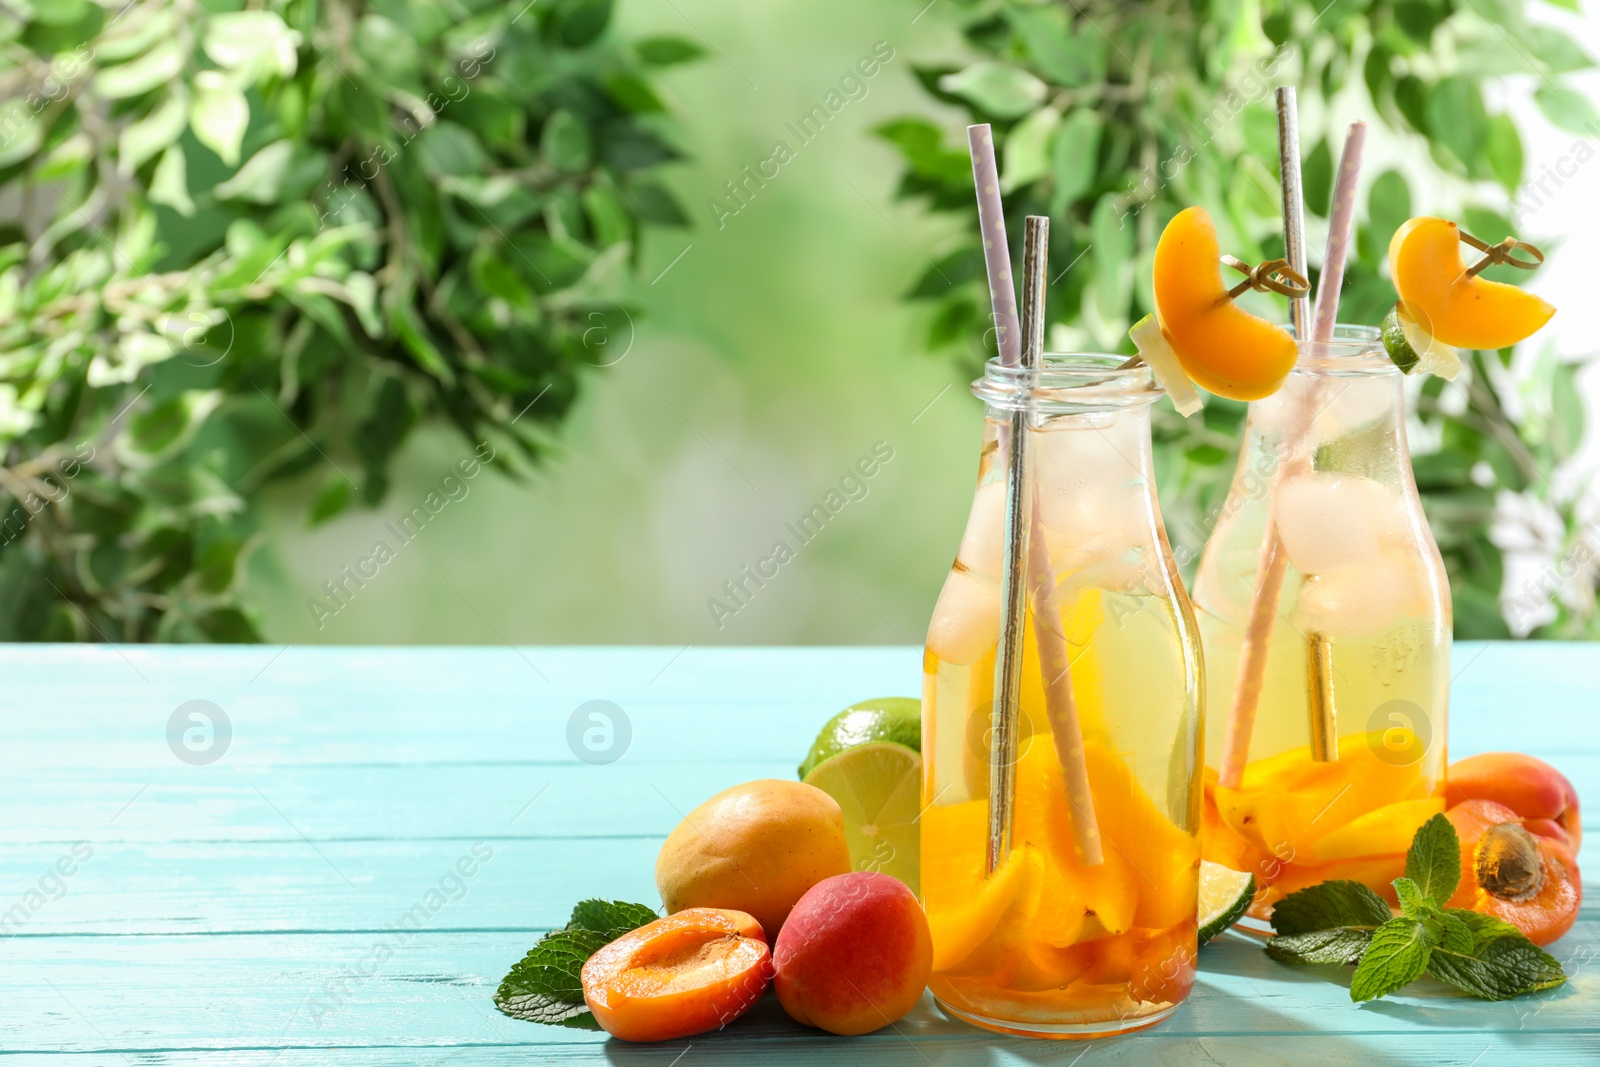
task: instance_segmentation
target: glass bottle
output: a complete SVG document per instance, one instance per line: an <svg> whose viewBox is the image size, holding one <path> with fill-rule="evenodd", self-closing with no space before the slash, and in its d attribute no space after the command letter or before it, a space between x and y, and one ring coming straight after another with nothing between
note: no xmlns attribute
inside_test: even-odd
<svg viewBox="0 0 1600 1067"><path fill-rule="evenodd" d="M1395 903L1390 881L1404 873L1404 854L1415 830L1443 805L1451 614L1449 585L1413 479L1405 426L1403 376L1384 354L1375 328L1340 326L1329 343L1301 342L1299 364L1279 393L1250 405L1236 476L1206 544L1193 588L1206 660L1210 727L1206 741L1204 856L1233 869L1254 871L1260 888L1244 924L1263 929L1274 901L1299 888L1329 879L1360 880ZM1258 611L1256 589L1272 585L1263 561L1268 545L1281 549L1281 586L1274 611ZM1259 671L1240 667L1250 632L1264 637ZM1260 681L1252 723L1234 705L1251 678Z"/></svg>
<svg viewBox="0 0 1600 1067"><path fill-rule="evenodd" d="M1037 1036L1086 1037L1142 1028L1174 1011L1194 983L1199 838L1203 671L1194 616L1171 554L1156 499L1151 458L1150 404L1160 396L1147 367L1121 368L1121 356L1047 354L1036 377L991 361L973 391L986 405L985 433L974 507L930 624L924 658L921 889L935 943L931 989L946 1012L992 1030ZM1011 412L1024 408L1033 485L1023 663L1008 849L989 871L991 723L1000 617L1007 440Z"/></svg>

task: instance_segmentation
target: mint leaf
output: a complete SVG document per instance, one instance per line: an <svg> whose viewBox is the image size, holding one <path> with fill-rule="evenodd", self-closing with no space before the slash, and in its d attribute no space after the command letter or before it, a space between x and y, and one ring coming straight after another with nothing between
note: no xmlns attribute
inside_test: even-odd
<svg viewBox="0 0 1600 1067"><path fill-rule="evenodd" d="M1271 921L1275 932L1280 935L1293 935L1337 928L1346 928L1372 931L1390 921L1391 913L1388 904L1364 884L1352 881L1335 880L1320 883L1290 894L1274 905Z"/></svg>
<svg viewBox="0 0 1600 1067"><path fill-rule="evenodd" d="M1266 941L1265 950L1270 957L1285 962L1312 964L1353 964L1359 961L1372 936L1370 931L1348 928L1336 928L1297 934L1276 936Z"/></svg>
<svg viewBox="0 0 1600 1067"><path fill-rule="evenodd" d="M1457 915L1438 911L1431 918L1438 924L1440 937L1440 950L1469 955L1475 951L1476 943L1470 927Z"/></svg>
<svg viewBox="0 0 1600 1067"><path fill-rule="evenodd" d="M544 1024L596 1029L600 1028L586 1007L581 984L581 969L590 956L612 940L657 918L657 912L647 906L615 901L587 900L576 905L567 928L546 934L506 975L493 998L499 1011L512 1017Z"/></svg>
<svg viewBox="0 0 1600 1067"><path fill-rule="evenodd" d="M1443 814L1435 814L1418 829L1408 851L1406 865L1406 877L1415 882L1423 895L1431 897L1441 906L1454 894L1461 876L1461 856L1459 839L1454 827Z"/></svg>
<svg viewBox="0 0 1600 1067"><path fill-rule="evenodd" d="M1428 966L1432 951L1437 942L1437 935L1427 921L1401 917L1389 920L1375 931L1352 979L1351 996L1353 1001L1360 1002L1378 998L1405 986L1423 974Z"/></svg>
<svg viewBox="0 0 1600 1067"><path fill-rule="evenodd" d="M575 905L567 929L584 929L606 934L608 942L658 918L656 910L643 905L619 901L609 901L590 899Z"/></svg>
<svg viewBox="0 0 1600 1067"><path fill-rule="evenodd" d="M1536 946L1514 927L1499 919L1463 909L1449 909L1440 917L1447 923L1453 921L1469 932L1472 943L1471 952L1461 952L1459 945L1447 941L1434 950L1427 969L1429 974L1473 996L1490 1000L1501 1000L1561 985L1568 979L1558 960Z"/></svg>
<svg viewBox="0 0 1600 1067"><path fill-rule="evenodd" d="M1436 908L1432 899L1424 895L1416 882L1406 876L1393 881L1402 913L1405 917L1415 919L1424 917L1425 913Z"/></svg>
<svg viewBox="0 0 1600 1067"><path fill-rule="evenodd" d="M1502 919L1468 909L1444 909L1444 915L1462 922L1473 937L1474 951L1492 941L1501 938L1520 938L1524 936L1519 929Z"/></svg>

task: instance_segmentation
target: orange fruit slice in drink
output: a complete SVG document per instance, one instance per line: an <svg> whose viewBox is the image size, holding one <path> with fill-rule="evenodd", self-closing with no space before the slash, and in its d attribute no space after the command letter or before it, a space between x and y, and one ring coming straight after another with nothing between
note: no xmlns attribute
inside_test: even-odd
<svg viewBox="0 0 1600 1067"><path fill-rule="evenodd" d="M1106 852L1120 857L1132 870L1136 903L1131 919L1135 926L1162 928L1193 920L1196 913L1200 848L1198 833L1185 832L1156 806L1127 763L1098 740L1086 741L1085 752L1098 822Z"/></svg>
<svg viewBox="0 0 1600 1067"><path fill-rule="evenodd" d="M1313 863L1318 840L1373 809L1408 799L1423 799L1421 758L1406 762L1394 754L1420 749L1420 743L1409 730L1390 730L1348 735L1339 740L1337 761L1315 762L1306 746L1247 764L1239 790L1218 786L1213 790L1219 818L1234 833L1252 845L1288 863Z"/></svg>
<svg viewBox="0 0 1600 1067"><path fill-rule="evenodd" d="M1204 208L1190 207L1176 215L1163 231L1154 256L1153 287L1158 322L1188 375L1198 384L1216 394L1244 401L1260 399L1277 391L1293 367L1298 353L1294 340L1286 330L1244 310L1228 296L1221 269L1219 240L1212 221Z"/></svg>
<svg viewBox="0 0 1600 1067"><path fill-rule="evenodd" d="M933 943L933 971L940 972L1002 964L998 958L972 960L997 934L1026 927L1031 916L1007 915L1020 896L1026 906L1030 896L1036 908L1042 862L1034 849L1026 846L1014 847L991 877L985 875L988 814L986 801L968 801L926 809L921 818L922 890Z"/></svg>
<svg viewBox="0 0 1600 1067"><path fill-rule="evenodd" d="M1310 862L1325 863L1367 856L1402 854L1407 851L1417 830L1432 816L1445 812L1444 797L1430 797L1421 799L1402 801L1375 809L1330 832L1316 843Z"/></svg>
<svg viewBox="0 0 1600 1067"><path fill-rule="evenodd" d="M1556 310L1540 297L1508 284L1468 275L1462 254L1460 232L1455 223L1441 218L1419 217L1408 220L1394 235L1388 251L1392 279L1406 313L1427 334L1450 346L1480 349L1496 349L1515 344L1533 334L1549 320Z"/></svg>

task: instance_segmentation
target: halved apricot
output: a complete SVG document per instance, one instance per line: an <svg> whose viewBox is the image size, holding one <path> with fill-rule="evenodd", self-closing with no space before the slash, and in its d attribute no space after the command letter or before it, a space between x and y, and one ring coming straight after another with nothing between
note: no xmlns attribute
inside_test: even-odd
<svg viewBox="0 0 1600 1067"><path fill-rule="evenodd" d="M748 914L722 909L691 908L657 920L621 936L596 952L582 967L581 978L586 1003L600 1025L615 1038L639 1043L685 1037L723 1027L749 1009L766 989L773 975L771 956L759 924Z"/></svg>
<svg viewBox="0 0 1600 1067"><path fill-rule="evenodd" d="M1514 344L1533 334L1549 320L1556 309L1536 295L1507 284L1469 275L1462 256L1460 231L1455 223L1441 218L1419 217L1410 219L1397 230L1391 241L1388 257L1393 284L1408 315L1430 335L1450 346L1494 350Z"/></svg>
<svg viewBox="0 0 1600 1067"><path fill-rule="evenodd" d="M1514 810L1490 800L1470 800L1452 808L1445 814L1459 834L1463 877L1448 905L1495 916L1513 925L1537 945L1548 945L1566 933L1575 922L1582 900L1581 874L1571 852L1559 842L1529 833Z"/></svg>
<svg viewBox="0 0 1600 1067"><path fill-rule="evenodd" d="M1229 295L1221 273L1219 240L1213 223L1204 208L1190 207L1177 214L1162 232L1154 257L1153 284L1158 322L1188 375L1198 384L1216 394L1247 402L1275 393L1294 366L1298 352L1293 338L1286 330L1244 310Z"/></svg>

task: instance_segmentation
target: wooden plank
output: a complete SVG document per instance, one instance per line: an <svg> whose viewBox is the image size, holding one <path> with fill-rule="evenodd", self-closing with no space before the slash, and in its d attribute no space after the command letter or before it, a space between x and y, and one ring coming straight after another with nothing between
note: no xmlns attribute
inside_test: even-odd
<svg viewBox="0 0 1600 1067"><path fill-rule="evenodd" d="M578 762L531 764L355 766L342 765L180 766L147 773L139 769L76 770L34 769L5 772L0 805L6 813L8 842L267 841L304 836L316 841L373 839L554 837L666 835L688 811L717 790L758 777L794 778L796 759L687 761L589 766Z"/></svg>
<svg viewBox="0 0 1600 1067"><path fill-rule="evenodd" d="M356 765L577 761L565 744L567 717L587 699L608 699L624 707L635 727L628 765L714 758L795 763L822 721L840 707L872 695L920 693L920 652L904 648L818 649L540 649L420 648L393 652L335 647L151 649L88 646L0 646L8 710L0 719L0 769L177 768L166 743L167 719L185 701L207 698L222 707L233 721L233 746L219 767L338 763ZM1458 753L1508 747L1506 722L1516 718L1516 747L1525 751L1600 754L1600 733L1571 728L1589 717L1600 667L1600 646L1556 643L1467 642L1454 649L1451 743Z"/></svg>
<svg viewBox="0 0 1600 1067"><path fill-rule="evenodd" d="M582 702L613 700L633 719L634 737L627 759L634 762L743 757L797 763L822 720L852 702L872 696L920 694L920 650L902 648L814 649L545 649L425 648L398 650L290 647L273 663L274 648L141 649L94 646L0 646L0 671L8 679L7 702L15 710L0 721L0 769L39 766L94 768L177 766L165 740L168 717L183 702L202 698L221 706L233 722L233 743L225 762L235 765L326 763L472 763L510 760L578 762L566 746L567 719Z"/></svg>
<svg viewBox="0 0 1600 1067"><path fill-rule="evenodd" d="M666 835L691 808L718 790L756 777L794 778L796 759L749 759L637 764L628 761L599 768L578 763L374 766L300 765L177 767L146 773L138 769L73 770L34 768L5 772L0 801L6 817L6 841L17 843L212 841L271 841L304 836L316 841L449 838L454 839ZM1600 781L1600 754L1537 751L1577 781ZM1586 825L1600 829L1600 805L1589 805Z"/></svg>
<svg viewBox="0 0 1600 1067"><path fill-rule="evenodd" d="M660 836L631 838L471 839L308 842L296 839L234 843L184 842L98 844L69 877L49 877L59 859L77 862L70 849L51 846L0 846L0 883L10 895L0 901L0 934L50 935L379 930L410 915L413 926L433 930L546 930L564 925L575 902L593 896L659 905L653 874ZM1591 894L1586 914L1600 923L1600 894Z"/></svg>
<svg viewBox="0 0 1600 1067"><path fill-rule="evenodd" d="M246 1048L463 1047L480 1044L561 1050L562 1057L604 1059L624 1048L592 1032L538 1026L499 1016L488 1000L501 974L526 948L526 936L502 933L389 934L380 935L271 934L186 937L36 937L7 941L7 1011L0 1014L0 1047L12 1052L87 1052ZM1358 1007L1348 1003L1345 983L1329 981L1326 972L1273 963L1250 938L1230 935L1206 950L1200 981L1185 1006L1157 1029L1113 1044L1137 1047L1149 1042L1260 1034L1260 1048L1278 1047L1295 1062L1310 1063L1346 1048L1381 1049L1392 1035L1425 1032L1450 1047L1540 1047L1555 1034L1600 1038L1593 1006L1600 994L1600 969L1576 965L1568 987L1513 1002L1473 1002L1429 981L1378 1003ZM1020 1062L1047 1045L976 1037L970 1027L943 1017L928 999L895 1028L850 1041L853 1059L864 1063L908 1043L936 1063L950 1062L941 1049L1011 1051ZM705 1044L738 1037L804 1051L842 1048L788 1021L770 996L745 1020ZM1570 962L1600 950L1592 921L1581 938L1564 940L1558 954ZM667 1065L675 1054L670 1045L652 1048L651 1062ZM752 1058L756 1046L741 1040L742 1054Z"/></svg>
<svg viewBox="0 0 1600 1067"><path fill-rule="evenodd" d="M0 883L9 895L0 905L0 935L117 934L291 931L377 931L409 919L411 928L541 930L564 926L576 901L596 896L659 905L652 872L661 837L615 839L374 841L308 843L299 839L222 845L207 842L97 845L69 877L49 877L58 859L78 860L69 850L0 845Z"/></svg>
<svg viewBox="0 0 1600 1067"><path fill-rule="evenodd" d="M168 1050L155 1054L107 1054L95 1063L158 1063L166 1067L304 1067L333 1064L343 1067L526 1067L531 1064L606 1064L621 1067L674 1067L673 1057L683 1054L682 1067L747 1067L754 1062L807 1065L871 1064L875 1067L948 1067L955 1064L1059 1064L1074 1067L1191 1067L1195 1064L1225 1064L1229 1067L1372 1067L1376 1064L1414 1064L1435 1067L1547 1067L1600 1062L1600 1038L1591 1033L1529 1035L1491 1033L1466 1037L1401 1031L1358 1039L1324 1034L1275 1040L1250 1035L1168 1036L1160 1029L1126 1038L1091 1043L1035 1044L974 1032L936 1044L880 1041L870 1038L839 1038L817 1033L762 1036L757 1046L737 1024L727 1032L657 1045L627 1045L620 1042L578 1046L497 1045L485 1042L440 1046L410 1045L387 1048L296 1048L204 1050ZM22 1053L5 1057L6 1067L60 1067L84 1062L81 1054Z"/></svg>

